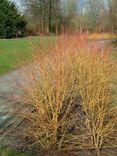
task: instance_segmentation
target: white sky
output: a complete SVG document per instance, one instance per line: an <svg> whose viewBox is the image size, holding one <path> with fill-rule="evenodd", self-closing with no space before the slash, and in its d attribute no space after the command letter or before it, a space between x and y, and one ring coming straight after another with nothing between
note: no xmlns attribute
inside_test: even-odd
<svg viewBox="0 0 117 156"><path fill-rule="evenodd" d="M20 8L21 7L20 0L11 0L9 1L15 2L18 7Z"/></svg>

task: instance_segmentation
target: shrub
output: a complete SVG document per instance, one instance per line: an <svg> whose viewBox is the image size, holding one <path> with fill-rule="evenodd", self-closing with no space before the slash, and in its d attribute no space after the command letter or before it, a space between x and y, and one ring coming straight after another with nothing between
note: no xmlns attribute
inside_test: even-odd
<svg viewBox="0 0 117 156"><path fill-rule="evenodd" d="M50 149L74 151L80 149L95 149L99 151L103 146L107 147L113 146L116 140L114 140L115 136L117 116L116 113L116 105L114 104L114 100L115 94L112 94L113 90L113 85L115 73L114 69L114 65L112 61L109 56L110 49L106 47L101 47L95 43L89 44L85 36L65 36L63 37L59 37L54 46L48 47L45 49L49 52L43 55L39 55L39 53L34 56L34 63L22 69L21 74L23 78L23 82L22 87L25 92L25 100L27 100L33 110L27 113L23 113L30 123L27 131L27 135L33 138L34 143L39 145L43 150L50 150Z"/></svg>

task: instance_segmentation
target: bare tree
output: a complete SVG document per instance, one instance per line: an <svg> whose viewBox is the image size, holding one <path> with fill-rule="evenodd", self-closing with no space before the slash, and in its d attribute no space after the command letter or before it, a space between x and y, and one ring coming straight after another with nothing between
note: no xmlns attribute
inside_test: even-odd
<svg viewBox="0 0 117 156"><path fill-rule="evenodd" d="M57 19L58 18L60 17L60 0L26 0L23 2L25 5L25 14L29 22L30 23L35 25L45 32L48 32L50 34L54 32L55 31L55 27Z"/></svg>
<svg viewBox="0 0 117 156"><path fill-rule="evenodd" d="M117 31L117 0L108 0L109 10L109 15L111 22L111 24L113 31Z"/></svg>
<svg viewBox="0 0 117 156"><path fill-rule="evenodd" d="M74 29L74 27L76 27L77 20L76 16L77 18L77 8L78 0L65 0L63 4L63 13L64 23L65 29L70 30L70 29Z"/></svg>
<svg viewBox="0 0 117 156"><path fill-rule="evenodd" d="M31 25L31 29L32 27L36 33L39 28L39 32L43 33L44 32L48 33L49 34L55 33L57 28L60 32L62 25L66 31L70 31L79 30L83 28L83 30L92 32L96 31L100 32L109 31L113 29L113 31L117 31L117 0L21 0L25 5L25 14L28 20L29 25Z"/></svg>

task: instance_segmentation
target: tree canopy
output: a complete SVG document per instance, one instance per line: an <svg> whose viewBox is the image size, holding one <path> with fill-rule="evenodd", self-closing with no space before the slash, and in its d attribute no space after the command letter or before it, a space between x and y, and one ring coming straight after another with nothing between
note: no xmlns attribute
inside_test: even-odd
<svg viewBox="0 0 117 156"><path fill-rule="evenodd" d="M10 38L21 37L25 35L26 29L26 21L25 21L23 16L22 16L18 10L18 9L14 3L7 0L0 0L0 38Z"/></svg>

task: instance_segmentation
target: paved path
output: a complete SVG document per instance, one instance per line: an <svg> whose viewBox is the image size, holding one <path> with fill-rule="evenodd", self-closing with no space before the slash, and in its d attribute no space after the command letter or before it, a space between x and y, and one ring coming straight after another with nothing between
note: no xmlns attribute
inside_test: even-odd
<svg viewBox="0 0 117 156"><path fill-rule="evenodd" d="M23 103L21 101L20 96L22 92L20 88L18 87L16 79L19 81L21 81L20 79L20 75L18 69L17 71L9 73L1 77L0 78L0 133L1 133L6 130L10 128L14 128L23 120L19 117L18 116L18 112L23 111L24 111Z"/></svg>

